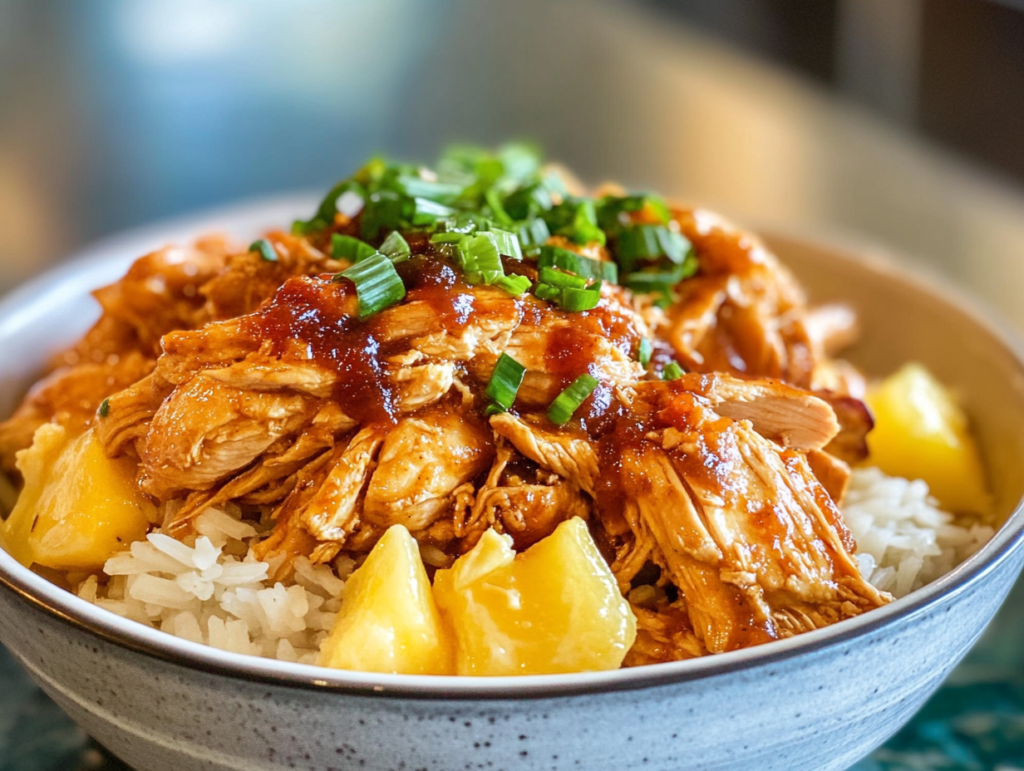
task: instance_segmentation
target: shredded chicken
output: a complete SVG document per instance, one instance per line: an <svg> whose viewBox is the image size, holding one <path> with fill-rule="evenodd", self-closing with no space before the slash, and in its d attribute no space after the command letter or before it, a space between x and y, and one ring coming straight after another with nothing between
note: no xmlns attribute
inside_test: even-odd
<svg viewBox="0 0 1024 771"><path fill-rule="evenodd" d="M625 665L691 658L785 637L864 613L888 600L863 579L852 556L856 548L838 510L853 463L864 457L871 421L854 368L831 357L856 337L856 316L843 305L811 309L795 279L756 239L701 210L674 209L671 224L694 245L698 271L675 286L668 306L605 281L597 308L573 313L528 293L520 297L493 286L469 285L443 252L411 233L412 257L397 267L406 289L405 298L363 320L353 283L332 278L350 263L330 257L328 237L270 233L276 261L211 238L188 248L168 247L139 259L122 280L95 292L104 314L78 345L61 355L11 418L0 425L0 462L8 472L39 426L52 420L78 432L93 424L108 455L136 460L138 487L163 507L165 532L187 538L199 513L231 502L265 534L255 550L279 578L289 576L296 556L323 563L344 552L359 560L391 524L403 523L442 565L471 548L489 527L510 535L517 549L526 549L571 517L586 519L623 592L637 600L638 637ZM488 384L503 353L527 370L510 411L489 409ZM572 381L586 373L599 385L566 425L553 425L545 411ZM611 246L554 235L548 243L600 262L611 259ZM330 231L357 236L358 223L339 213ZM669 383L656 375L670 361L687 372ZM654 346L651 364L637 360L642 340ZM539 271L525 259L514 269L534 281Z"/></svg>

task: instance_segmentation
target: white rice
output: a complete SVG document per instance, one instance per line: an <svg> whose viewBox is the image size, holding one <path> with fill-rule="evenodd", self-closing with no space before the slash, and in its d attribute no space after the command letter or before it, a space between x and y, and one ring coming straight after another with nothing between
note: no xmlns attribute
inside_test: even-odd
<svg viewBox="0 0 1024 771"><path fill-rule="evenodd" d="M854 470L842 509L843 516L857 543L856 557L862 574L877 588L899 598L942 576L979 549L995 534L993 527L975 522L956 524L954 516L939 509L936 501L930 497L927 484L921 480L911 481L901 478L887 476L874 467Z"/></svg>
<svg viewBox="0 0 1024 771"><path fill-rule="evenodd" d="M258 533L254 527L220 510L207 510L196 521L197 536L188 544L155 532L109 560L103 570L109 578L102 584L92 575L76 588L79 596L120 615L177 636L233 652L313 664L341 605L340 592L354 565L349 557L338 557L333 566L313 565L305 558L296 559L293 583L289 586L267 580L272 565L255 560L248 546ZM899 598L943 575L980 548L993 534L993 528L978 523L956 524L953 515L939 510L925 483L886 476L874 468L854 470L842 513L858 544L857 560L862 573L874 586Z"/></svg>

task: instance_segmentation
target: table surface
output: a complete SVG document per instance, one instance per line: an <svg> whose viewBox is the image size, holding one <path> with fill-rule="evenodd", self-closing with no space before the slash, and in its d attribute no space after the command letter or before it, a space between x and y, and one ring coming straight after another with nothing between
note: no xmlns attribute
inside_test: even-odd
<svg viewBox="0 0 1024 771"><path fill-rule="evenodd" d="M869 758L856 765L851 771L1024 771L1024 633L1024 579L1016 587L984 637L909 725ZM39 690L1 646L0 651L0 771L114 771L128 768L97 745Z"/></svg>

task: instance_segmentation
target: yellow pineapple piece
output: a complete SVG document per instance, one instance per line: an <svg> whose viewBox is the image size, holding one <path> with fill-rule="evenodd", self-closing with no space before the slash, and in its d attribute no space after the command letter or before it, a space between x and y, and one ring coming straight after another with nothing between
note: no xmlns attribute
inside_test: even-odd
<svg viewBox="0 0 1024 771"><path fill-rule="evenodd" d="M342 592L343 601L340 612L329 635L321 646L318 664L333 668L386 673L453 675L453 647L448 633L442 624L416 542L404 526L396 525L388 529L364 562L348 579Z"/></svg>
<svg viewBox="0 0 1024 771"><path fill-rule="evenodd" d="M449 569L436 572L433 591L446 621L451 624L456 636L458 674L483 676L561 673L619 668L636 635L636 620L582 520L576 518L560 523L555 532L516 557L511 538L489 529L471 551L464 555Z"/></svg>
<svg viewBox="0 0 1024 771"><path fill-rule="evenodd" d="M24 487L11 514L0 529L0 544L22 564L65 570L98 571L112 555L145 536L155 509L153 504L134 484L135 463L129 458L108 458L92 429L73 439L62 426L44 423L36 432L31 447L18 453L17 464L24 478Z"/></svg>
<svg viewBox="0 0 1024 771"><path fill-rule="evenodd" d="M875 427L868 437L870 456L868 462L890 475L924 480L944 509L966 513L985 513L990 505L980 453L968 425L967 417L951 393L922 365L911 362L868 391L867 402L875 417Z"/></svg>

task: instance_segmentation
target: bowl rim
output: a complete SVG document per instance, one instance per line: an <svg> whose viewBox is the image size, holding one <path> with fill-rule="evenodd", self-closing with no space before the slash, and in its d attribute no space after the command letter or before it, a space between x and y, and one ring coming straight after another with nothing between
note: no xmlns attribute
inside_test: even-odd
<svg viewBox="0 0 1024 771"><path fill-rule="evenodd" d="M356 696L455 701L552 698L665 686L769 666L864 636L898 620L913 618L939 602L953 599L994 571L1024 544L1024 496L992 538L980 550L944 576L905 597L852 619L766 645L696 659L601 672L503 677L396 675L336 670L227 652L149 628L81 599L21 565L0 548L0 588L53 619L117 647L210 675L228 677L302 691L335 692ZM37 321L62 299L81 298L96 282L98 275L119 275L134 258L168 242L180 242L214 230L254 237L267 223L280 222L315 207L319 197L309 192L253 200L144 226L104 240L80 252L74 260L47 271L0 299L0 339ZM911 269L897 265L881 249L852 249L840 240L820 237L808 238L763 230L766 241L791 243L828 250L832 258L925 293L965 315L1011 355L1024 377L1024 346L1013 331L950 282L917 265Z"/></svg>

